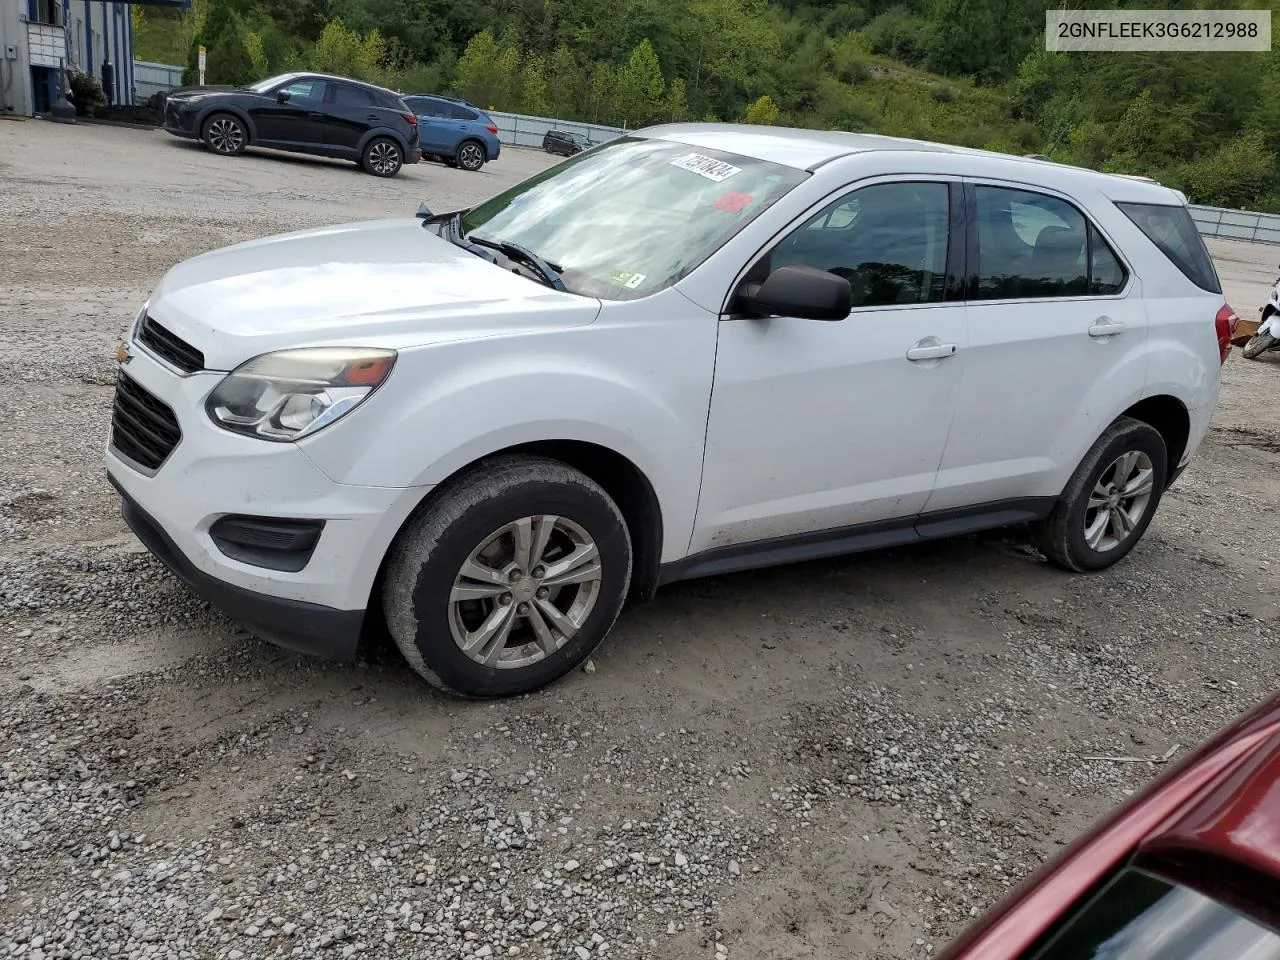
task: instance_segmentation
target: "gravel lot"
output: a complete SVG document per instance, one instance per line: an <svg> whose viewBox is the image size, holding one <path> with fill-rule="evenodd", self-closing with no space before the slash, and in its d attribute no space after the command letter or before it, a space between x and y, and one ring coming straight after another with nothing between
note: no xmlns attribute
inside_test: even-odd
<svg viewBox="0 0 1280 960"><path fill-rule="evenodd" d="M1015 534L1001 534L679 585L625 617L586 671L539 694L494 704L461 703L435 694L383 647L351 666L306 660L257 641L192 599L127 534L102 469L117 337L165 268L184 257L230 242L303 226L411 213L421 197L442 209L487 195L551 162L539 152L511 150L478 175L421 164L388 183L336 162L254 155L228 161L159 133L35 122L0 124L0 725L0 955L46 958L491 957L926 958L1018 878L1159 770L1158 765L1085 761L1083 755L1160 755L1192 745L1274 689L1280 428L1256 413L1274 405L1280 364L1231 359L1214 431L1131 558L1107 574L1074 578L1051 569ZM1280 248L1213 244L1231 303L1249 317L1264 300Z"/></svg>

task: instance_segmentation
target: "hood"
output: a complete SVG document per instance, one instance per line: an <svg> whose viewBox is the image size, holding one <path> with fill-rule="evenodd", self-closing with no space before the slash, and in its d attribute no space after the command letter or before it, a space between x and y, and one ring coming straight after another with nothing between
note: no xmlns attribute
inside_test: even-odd
<svg viewBox="0 0 1280 960"><path fill-rule="evenodd" d="M599 300L562 293L497 266L438 237L417 219L396 219L302 231L234 245L192 258L169 270L151 297L148 313L157 322L204 352L208 370L229 370L253 356L280 349L324 345L382 346L399 349L450 339L465 339L593 322L600 309Z"/></svg>

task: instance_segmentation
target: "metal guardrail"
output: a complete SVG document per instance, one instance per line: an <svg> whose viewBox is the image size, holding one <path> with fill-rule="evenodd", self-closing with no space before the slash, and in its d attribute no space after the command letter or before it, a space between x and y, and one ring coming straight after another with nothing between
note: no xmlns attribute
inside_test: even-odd
<svg viewBox="0 0 1280 960"><path fill-rule="evenodd" d="M1280 244L1280 215L1191 205L1189 209L1193 220L1202 236L1274 244Z"/></svg>
<svg viewBox="0 0 1280 960"><path fill-rule="evenodd" d="M512 145L541 147L544 134L551 130L579 133L597 144L615 139L626 132L621 129L603 125L494 111L486 111L499 129L498 137L504 145Z"/></svg>

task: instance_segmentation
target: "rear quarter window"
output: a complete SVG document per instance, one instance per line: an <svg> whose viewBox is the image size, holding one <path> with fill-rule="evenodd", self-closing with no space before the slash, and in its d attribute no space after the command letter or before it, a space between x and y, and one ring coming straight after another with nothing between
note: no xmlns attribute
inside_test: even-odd
<svg viewBox="0 0 1280 960"><path fill-rule="evenodd" d="M1223 291L1214 265L1187 208L1180 205L1169 205L1115 202L1117 206L1187 278L1200 288L1211 293L1219 294Z"/></svg>

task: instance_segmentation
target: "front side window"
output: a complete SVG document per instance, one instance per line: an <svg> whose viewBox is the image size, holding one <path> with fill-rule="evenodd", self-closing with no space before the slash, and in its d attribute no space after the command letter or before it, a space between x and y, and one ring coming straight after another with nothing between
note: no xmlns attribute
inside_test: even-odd
<svg viewBox="0 0 1280 960"><path fill-rule="evenodd" d="M801 170L727 152L656 139L626 137L558 164L468 211L462 218L463 231L484 239L520 244L554 266L569 291L610 300L630 300L653 294L678 281L774 202L808 176Z"/></svg>
<svg viewBox="0 0 1280 960"><path fill-rule="evenodd" d="M290 100L321 99L324 81L312 78L294 81L281 89L289 93Z"/></svg>
<svg viewBox="0 0 1280 960"><path fill-rule="evenodd" d="M449 107L451 119L469 121L473 121L478 119L477 114L461 106L451 104Z"/></svg>
<svg viewBox="0 0 1280 960"><path fill-rule="evenodd" d="M784 266L806 266L834 273L851 283L854 307L937 302L944 300L949 218L949 188L945 183L914 182L880 184L864 187L832 203L778 244L768 258L767 273Z"/></svg>
<svg viewBox="0 0 1280 960"><path fill-rule="evenodd" d="M1280 960L1280 935L1256 922L1196 892L1140 870L1126 868L1027 960Z"/></svg>

